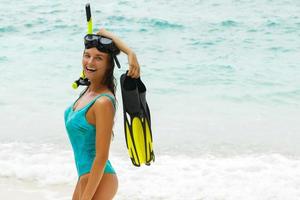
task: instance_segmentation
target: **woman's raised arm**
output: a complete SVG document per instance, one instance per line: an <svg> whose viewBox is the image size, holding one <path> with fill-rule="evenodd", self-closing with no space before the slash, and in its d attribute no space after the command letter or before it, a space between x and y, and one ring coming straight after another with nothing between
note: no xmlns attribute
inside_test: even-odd
<svg viewBox="0 0 300 200"><path fill-rule="evenodd" d="M133 78L138 78L140 75L140 66L138 62L137 57L133 50L128 47L121 39L112 33L108 31L103 28L101 28L97 34L108 38L111 38L115 44L120 50L121 51L128 55L128 62L129 66L128 73L127 75L132 77Z"/></svg>

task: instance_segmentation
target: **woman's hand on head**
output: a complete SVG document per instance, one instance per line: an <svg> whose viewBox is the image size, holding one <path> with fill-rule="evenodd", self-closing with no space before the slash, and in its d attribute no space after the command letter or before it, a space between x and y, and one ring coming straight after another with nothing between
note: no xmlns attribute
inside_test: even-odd
<svg viewBox="0 0 300 200"><path fill-rule="evenodd" d="M128 59L129 69L127 75L133 78L138 78L140 75L140 68L136 55L132 50L129 54L128 52Z"/></svg>
<svg viewBox="0 0 300 200"><path fill-rule="evenodd" d="M97 35L100 35L105 37L110 38L112 39L113 35L112 33L108 31L104 28L100 28L100 29L97 33Z"/></svg>
<svg viewBox="0 0 300 200"><path fill-rule="evenodd" d="M104 28L100 28L100 30L96 33L99 35L109 38L111 38L119 49L128 55L128 61L129 67L127 75L133 78L138 78L140 75L140 67L137 58L136 54L119 38L112 33L108 31Z"/></svg>

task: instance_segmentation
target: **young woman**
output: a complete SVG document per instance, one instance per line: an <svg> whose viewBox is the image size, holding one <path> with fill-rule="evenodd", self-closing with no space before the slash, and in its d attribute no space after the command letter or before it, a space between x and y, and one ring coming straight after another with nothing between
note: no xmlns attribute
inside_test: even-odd
<svg viewBox="0 0 300 200"><path fill-rule="evenodd" d="M83 54L82 65L85 76L90 82L89 86L85 89L76 101L69 107L65 110L65 122L68 135L73 148L78 176L78 180L73 195L73 200L111 200L117 192L118 186L118 181L116 173L109 160L109 149L112 136L112 132L115 110L115 79L113 74L114 68L114 60L112 55L106 51L102 51L97 45L94 47L86 47ZM97 34L111 39L116 47L121 51L128 55L129 68L127 75L137 79L140 75L140 69L136 55L131 49L116 36L104 29L101 29Z"/></svg>

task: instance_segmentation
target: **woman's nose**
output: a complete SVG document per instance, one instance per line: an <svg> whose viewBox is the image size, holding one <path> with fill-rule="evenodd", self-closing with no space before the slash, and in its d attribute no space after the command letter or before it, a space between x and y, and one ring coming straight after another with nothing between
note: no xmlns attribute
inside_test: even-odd
<svg viewBox="0 0 300 200"><path fill-rule="evenodd" d="M93 57L90 57L88 60L88 64L92 64L93 62Z"/></svg>

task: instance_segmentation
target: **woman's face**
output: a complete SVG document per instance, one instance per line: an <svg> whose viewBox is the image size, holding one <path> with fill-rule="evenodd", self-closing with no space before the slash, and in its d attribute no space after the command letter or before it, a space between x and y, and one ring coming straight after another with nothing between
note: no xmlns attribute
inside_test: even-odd
<svg viewBox="0 0 300 200"><path fill-rule="evenodd" d="M82 64L85 76L91 81L95 81L100 82L102 79L105 73L109 63L109 54L98 51L94 46L94 48L86 49L84 51L82 62Z"/></svg>

